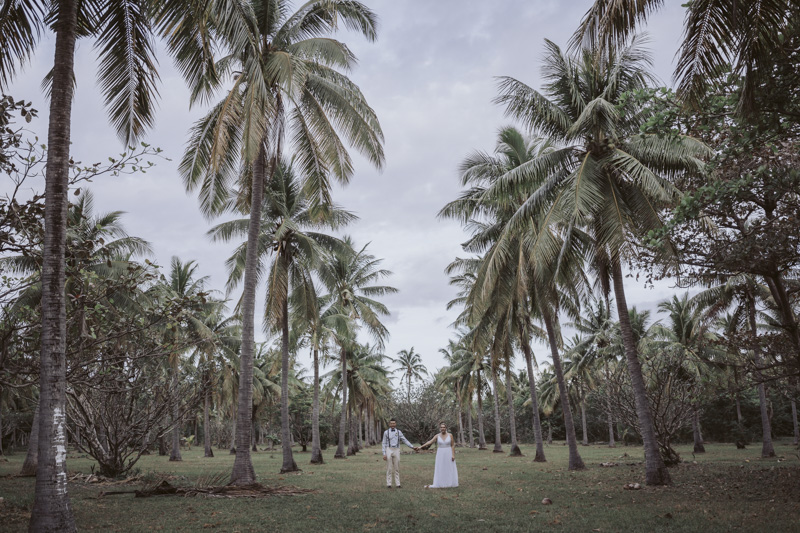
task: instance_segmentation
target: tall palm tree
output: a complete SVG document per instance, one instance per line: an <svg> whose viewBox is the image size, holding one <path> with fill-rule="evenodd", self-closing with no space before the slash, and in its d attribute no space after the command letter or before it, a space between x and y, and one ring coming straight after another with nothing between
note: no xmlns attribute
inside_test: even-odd
<svg viewBox="0 0 800 533"><path fill-rule="evenodd" d="M346 184L353 171L352 162L344 144L344 139L378 168L383 165L382 133L377 119L358 87L342 73L354 65L356 59L344 44L330 37L341 25L357 31L372 41L376 38L376 21L372 10L354 0L313 0L303 4L292 14L289 0L250 0L236 3L229 9L218 13L220 20L215 26L221 47L226 55L215 64L212 81L208 76L198 80L195 91L200 95L208 87L218 88L220 80L230 80L231 85L225 97L193 128L190 145L180 167L188 190L199 189L201 208L206 215L212 216L227 208L234 182L238 187L238 204L250 212L247 248L254 251L258 246L264 188L278 168L287 127L292 131L291 144L306 195L315 204L330 203L330 177ZM230 481L235 484L250 484L256 479L249 453L254 335L254 312L258 262L256 254L251 254L244 263L242 310L243 332L237 426L237 454Z"/></svg>
<svg viewBox="0 0 800 533"><path fill-rule="evenodd" d="M658 310L668 313L668 322L664 325L659 325L654 328L655 337L662 341L658 344L661 349L679 353L684 363L682 367L695 381L695 403L693 407L692 426L694 443L693 454L705 452L700 426L700 409L698 405L702 398L703 392L708 386L715 373L711 371L723 363L725 353L715 347L717 338L704 318L704 308L700 304L704 299L703 295L698 299L690 299L687 292L680 297L675 295L670 299L659 303Z"/></svg>
<svg viewBox="0 0 800 533"><path fill-rule="evenodd" d="M612 392L610 388L610 367L616 365L617 355L615 350L610 349L613 341L615 325L612 320L610 306L608 299L604 301L591 296L583 304L584 312L573 322L567 325L575 328L582 337L582 346L578 349L592 352L593 356L602 366L606 387L606 400L607 420L609 435L609 447L615 447L614 424L612 409Z"/></svg>
<svg viewBox="0 0 800 533"><path fill-rule="evenodd" d="M347 350L353 344L357 328L364 328L374 341L378 349L382 349L384 341L388 336L388 330L381 321L381 317L390 315L388 308L375 298L398 292L396 288L378 284L381 280L391 275L391 271L381 268L382 260L367 252L367 245L356 251L351 237L344 237L345 247L327 258L318 268L317 274L328 293L322 297L324 301L335 308L336 312L348 317L348 327L337 334L336 339L340 352L340 362L342 401L342 408L339 432L339 440L334 458L346 458L346 452L344 443L347 424Z"/></svg>
<svg viewBox="0 0 800 533"><path fill-rule="evenodd" d="M268 185L268 193L264 199L257 254L250 254L257 258L259 265L256 276L267 279L267 294L264 321L268 330L280 333L282 360L281 383L281 423L283 455L282 473L298 470L292 454L289 414L288 380L289 376L289 295L294 292L296 298L308 298L307 305L317 306L316 290L312 279L313 271L325 256L344 246L344 242L325 234L308 230L319 229L335 229L355 219L354 215L333 205L314 205L301 186L292 166L284 161ZM227 241L247 235L250 219L240 219L217 225L208 232L212 239ZM247 242L238 247L228 262L230 274L227 290L232 290L245 274L249 246ZM266 268L267 257L271 257L268 273L264 272Z"/></svg>
<svg viewBox="0 0 800 533"><path fill-rule="evenodd" d="M654 485L670 483L669 474L660 455L640 364L629 321L624 286L622 263L631 243L631 237L662 227L660 209L675 203L680 193L667 179L689 171L702 172L702 158L710 154L702 143L686 136L664 137L640 134L640 127L648 117L647 109L641 104L621 95L648 87L650 58L642 49L638 39L633 38L629 45L619 50L585 49L573 56L565 56L553 42L546 41L547 57L543 73L546 81L544 95L514 78L502 78L497 102L505 106L507 114L514 116L534 131L546 134L561 147L506 174L488 192L491 197L500 198L513 194L525 194L526 199L510 220L512 227L524 227L533 216L545 224L530 249L544 263L553 263L580 239L595 256L608 257L629 372L635 394L636 406L646 453L646 482ZM566 246L554 247L549 228L556 227Z"/></svg>
<svg viewBox="0 0 800 533"><path fill-rule="evenodd" d="M347 328L347 321L348 317L340 313L337 308L328 302L327 307L320 295L307 293L308 286L302 285L291 293L290 305L292 320L292 328L298 335L307 337L307 343L312 353L313 380L312 421L312 443L311 464L323 464L320 435L319 421L320 409L320 357L325 358L330 349L337 334L343 335ZM319 290L315 285L314 290Z"/></svg>
<svg viewBox="0 0 800 533"><path fill-rule="evenodd" d="M788 26L796 22L798 12L796 4L790 0L742 0L735 2L723 0L709 0L684 4L687 10L675 74L680 94L692 103L697 102L713 82L732 64L735 73L745 75L741 102L745 110L751 110L757 86L769 79L775 51L782 49ZM572 39L573 47L599 45L609 47L624 45L626 39L657 10L664 4L664 0L596 0L585 15Z"/></svg>
<svg viewBox="0 0 800 533"><path fill-rule="evenodd" d="M559 273L553 272L552 263L533 263L529 247L538 228L533 220L526 220L527 226L512 226L509 222L526 197L526 191L490 197L487 193L495 186L500 178L551 154L555 148L543 138L529 138L511 126L501 129L495 157L478 152L470 156L462 165L462 184L471 186L455 201L450 203L440 212L440 216L458 218L472 229L473 236L464 246L466 250L477 253L485 252L485 257L471 265L463 300L467 308L467 314L476 325L477 338L483 338L485 342L501 331L516 330L532 377L530 338L532 332L531 316L542 317L550 334L551 357L559 359L556 331L557 314L551 311L559 293L551 288L554 279L572 286L582 260L579 247L569 248L558 261L563 266ZM571 414L568 408L564 411L570 454L570 470L583 468L572 429ZM537 440L537 459L544 460L543 441L539 430ZM532 403L537 404L535 386L531 386ZM561 376L560 361L555 361L556 375ZM508 326L496 330L505 320L509 321ZM534 408L534 418L538 418L538 408Z"/></svg>
<svg viewBox="0 0 800 533"><path fill-rule="evenodd" d="M739 328L743 328L747 330L751 339L750 353L755 367L754 373L758 391L762 428L762 457L768 458L775 455L774 446L772 440L772 432L763 373L764 364L758 337L757 306L757 301L767 299L768 289L759 284L756 279L749 275L741 274L736 276L730 276L717 286L709 288L694 297L698 305L703 308L706 318L715 317L733 306L732 315L737 318L729 321L729 327L728 332L735 334Z"/></svg>
<svg viewBox="0 0 800 533"><path fill-rule="evenodd" d="M154 289L164 298L189 299L199 299L206 295L205 285L209 277L195 277L199 265L193 260L186 262L175 256L171 260L169 277ZM182 339L191 337L201 342L209 342L213 337L213 333L209 329L205 319L210 314L214 312L219 303L212 300L206 300L196 307L183 310L180 323L175 325L168 324L164 332L170 343L179 343ZM172 400L173 404L172 413L172 445L169 461L182 461L180 450L180 443L182 424L179 416L180 408L177 392L182 352L172 352L169 357L169 364L172 375Z"/></svg>
<svg viewBox="0 0 800 533"><path fill-rule="evenodd" d="M224 301L213 301L211 308L202 318L205 328L209 333L208 337L198 342L189 359L189 363L197 367L200 372L204 394L203 408L204 452L204 457L214 457L211 440L210 414L212 399L212 390L216 387L220 386L222 381L217 373L220 368L220 352L225 352L229 358L234 357L238 351L241 337L239 319L235 316L225 316L226 308Z"/></svg>
<svg viewBox="0 0 800 533"><path fill-rule="evenodd" d="M45 214L46 226L43 256L42 289L42 329L40 380L40 448L31 529L39 531L75 531L75 525L66 485L66 462L63 450L66 445L65 340L66 303L64 298L66 241L71 132L71 115L74 90L74 55L77 38L90 37L95 41L100 60L98 73L106 105L113 125L126 145L136 141L153 122L155 110L153 104L158 77L152 42L154 13L202 13L204 2L165 2L155 11L149 3L138 0L124 0L100 3L65 0L44 3L27 1L4 2L0 11L0 86L7 86L16 73L17 66L30 58L46 29L51 28L55 36L54 66L47 78L50 96L50 107L47 142L48 152L45 174ZM196 66L208 64L205 47L194 47ZM191 24L199 18L189 16L185 28L196 32L203 25ZM176 35L172 43L186 45L186 40ZM190 46L183 51L188 59Z"/></svg>
<svg viewBox="0 0 800 533"><path fill-rule="evenodd" d="M413 346L408 350L404 349L399 351L396 358L388 358L392 362L399 365L398 371L402 373L407 382L407 399L410 403L410 396L412 379L422 380L424 375L428 375L427 370L423 364L420 354L415 353Z"/></svg>

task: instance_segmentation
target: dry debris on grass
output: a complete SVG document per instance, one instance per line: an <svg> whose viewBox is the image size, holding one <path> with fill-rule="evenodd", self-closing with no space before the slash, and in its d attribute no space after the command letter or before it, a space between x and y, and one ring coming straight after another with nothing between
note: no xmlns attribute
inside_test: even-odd
<svg viewBox="0 0 800 533"><path fill-rule="evenodd" d="M318 492L317 490L286 486L265 486L259 483L239 486L233 485L220 485L223 479L227 478L228 473L218 473L200 477L194 486L174 486L169 481L175 478L170 476L162 477L138 490L112 491L104 491L99 493L99 499L110 495L133 494L137 498L145 498L155 496L174 495L188 497L201 496L219 498L262 498L270 496L280 496L304 494Z"/></svg>

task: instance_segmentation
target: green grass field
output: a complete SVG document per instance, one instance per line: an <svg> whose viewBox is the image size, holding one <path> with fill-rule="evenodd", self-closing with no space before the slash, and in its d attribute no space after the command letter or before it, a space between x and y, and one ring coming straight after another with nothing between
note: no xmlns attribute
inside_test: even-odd
<svg viewBox="0 0 800 533"><path fill-rule="evenodd" d="M385 489L385 467L378 447L367 448L352 459L333 460L333 449L325 451L326 465L308 465L309 452L294 455L302 473L279 476L280 451L254 453L254 462L261 484L316 489L313 493L255 499L164 496L139 499L127 494L97 498L100 491L133 489L139 485L103 485L74 482L69 487L79 529L109 531L195 531L205 529L228 531L369 531L381 532L476 531L694 531L706 533L721 531L800 531L800 460L795 449L784 441L776 443L777 459L761 460L756 444L742 451L729 444L707 445L708 452L693 459L689 447L678 448L686 462L672 470L673 486L629 491L622 488L626 483L643 482L642 448L635 447L582 447L580 451L589 469L574 473L566 471L567 450L560 442L546 448L548 463L533 463L531 447L523 446L524 458L514 458L485 451L458 449L460 488L447 490L427 490L422 487L432 481L434 453L403 455L401 462L402 490ZM0 463L0 531L26 531L33 498L33 478L15 478L24 457L20 452ZM211 459L202 458L202 447L183 452L183 463L169 463L166 457L146 456L137 465L146 479L169 473L174 485L192 485L201 476L230 471L234 459L223 450ZM71 455L68 464L71 473L90 472L92 460ZM620 466L601 467L599 463L612 461ZM552 499L553 505L542 505L544 497Z"/></svg>

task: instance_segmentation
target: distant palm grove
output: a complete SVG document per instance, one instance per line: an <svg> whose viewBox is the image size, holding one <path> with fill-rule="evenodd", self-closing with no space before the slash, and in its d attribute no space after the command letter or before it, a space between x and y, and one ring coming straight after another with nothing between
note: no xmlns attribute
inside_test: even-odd
<svg viewBox="0 0 800 533"><path fill-rule="evenodd" d="M8 88L48 35L55 43L55 60L49 77L48 139L35 142L24 127L39 116L23 94L0 99L0 159L5 195L0 201L0 453L27 453L21 475L37 477L30 531L76 531L67 476L67 449L89 455L106 478L124 478L147 453L178 462L187 446L202 446L209 465L217 454L235 454L229 484L248 487L257 481L252 454L280 449L283 473L301 470L306 460L320 466L378 444L391 416L412 442L424 442L447 420L458 445L517 456L524 452L546 463L546 442L566 441L570 470L584 470L581 445L644 446L642 476L648 485L669 485L683 460L675 446L691 442L696 456L708 441L760 447L762 457L775 456L774 438L791 437L797 446L800 376L800 3L790 0L688 2L672 88L661 87L654 75L646 37L639 31L664 0L595 0L566 46L543 41L542 87L498 73L495 101L509 121L498 125L495 146L463 147L462 164L452 172L463 188L438 214L464 226L463 255L452 257L446 273L458 296L447 305L459 315L433 369L413 347L386 354L393 287L391 267L347 233L357 216L334 199L335 186L353 178L356 153L378 170L387 166L381 124L366 95L349 77L357 59L341 38L377 40L377 13L355 0L212 0L89 2L4 1L0 10L0 87ZM95 202L90 181L146 171L162 157L176 157L184 186L213 225L207 238L233 244L225 287L213 287L193 257L173 257L169 265L157 265L147 237L128 234L123 213ZM73 75L76 41L94 45L106 112L126 151L99 164L84 165L71 158ZM158 49L172 56L203 116L188 129L185 153L168 154L142 141L157 122ZM672 279L675 294L648 310L627 304L626 289Z"/></svg>

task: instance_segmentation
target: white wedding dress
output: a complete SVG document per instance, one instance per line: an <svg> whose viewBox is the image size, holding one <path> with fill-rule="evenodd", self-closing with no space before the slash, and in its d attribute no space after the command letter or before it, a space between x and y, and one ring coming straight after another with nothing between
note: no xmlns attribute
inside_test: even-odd
<svg viewBox="0 0 800 533"><path fill-rule="evenodd" d="M437 452L436 456L433 483L429 488L445 488L458 487L458 475L456 462L452 460L453 455L451 448L450 436L443 440L440 434L437 438Z"/></svg>

